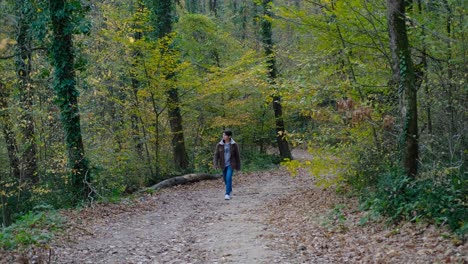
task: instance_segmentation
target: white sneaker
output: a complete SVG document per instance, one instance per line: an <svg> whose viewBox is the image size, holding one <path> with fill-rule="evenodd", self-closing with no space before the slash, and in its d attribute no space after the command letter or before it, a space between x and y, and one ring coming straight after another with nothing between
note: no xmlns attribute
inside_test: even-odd
<svg viewBox="0 0 468 264"><path fill-rule="evenodd" d="M230 195L226 194L225 195L225 200L230 200L231 199Z"/></svg>

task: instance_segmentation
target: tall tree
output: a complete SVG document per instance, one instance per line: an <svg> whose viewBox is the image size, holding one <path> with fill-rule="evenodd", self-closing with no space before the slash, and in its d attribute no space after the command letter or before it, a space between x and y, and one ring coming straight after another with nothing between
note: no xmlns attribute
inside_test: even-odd
<svg viewBox="0 0 468 264"><path fill-rule="evenodd" d="M403 129L401 133L400 144L402 165L407 175L414 176L417 174L418 152L418 129L417 94L417 90L415 82L415 76L409 43L407 33L406 22L406 0L387 0L388 16L388 26L390 41L390 47L392 55L393 63L392 69L395 80L398 86L400 97L400 110L402 117L402 125Z"/></svg>
<svg viewBox="0 0 468 264"><path fill-rule="evenodd" d="M276 80L278 73L276 65L276 58L273 45L272 30L272 22L271 24L272 12L271 10L272 0L263 0L262 4L264 15L261 24L262 40L265 53L267 57L267 63L269 83L272 87L276 86ZM283 117L281 99L279 92L274 88L271 96L275 118L277 141L281 159L292 159L292 157L288 142L286 139L285 127Z"/></svg>
<svg viewBox="0 0 468 264"><path fill-rule="evenodd" d="M151 158L149 153L148 146L147 142L142 140L140 133L140 125L143 132L144 138L146 138L146 128L144 123L138 111L140 104L138 96L138 91L140 87L140 82L137 77L135 73L132 73L131 80L132 92L134 100L132 105L131 118L132 136L135 143L135 148L139 158L143 161L143 148L146 152L147 165L151 178L155 180L156 176L151 165ZM135 41L141 40L143 36L143 31L141 23L141 17L143 17L145 13L145 6L142 0L138 0L135 4L135 18L133 22L134 37ZM141 62L142 53L138 47L133 49L132 54L133 60L132 67L136 68Z"/></svg>
<svg viewBox="0 0 468 264"><path fill-rule="evenodd" d="M54 87L57 97L56 101L60 110L61 120L65 134L65 139L68 152L68 165L71 172L71 178L72 190L74 194L75 203L87 199L92 192L90 186L90 175L83 145L80 122L80 115L78 105L78 92L76 86L76 79L74 65L73 30L72 20L72 11L77 7L72 7L68 0L50 0L50 13L53 31L53 40L51 49L52 53L52 63L54 67Z"/></svg>
<svg viewBox="0 0 468 264"><path fill-rule="evenodd" d="M185 142L183 130L179 93L178 89L172 81L176 79L175 65L166 65L167 69L168 69L165 75L171 87L168 87L167 94L167 102L168 112L172 136L173 157L176 167L183 170L187 169L189 164L188 157L185 146ZM155 17L155 30L156 36L162 45L161 52L165 55L173 55L175 51L175 48L170 35L173 30L173 23L175 19L173 0L158 0L154 2L153 10ZM173 58L176 60L179 58Z"/></svg>
<svg viewBox="0 0 468 264"><path fill-rule="evenodd" d="M20 127L23 137L23 147L21 157L21 172L20 181L30 181L33 183L38 183L37 166L37 149L34 130L34 122L32 114L33 110L33 90L31 77L32 65L32 43L31 30L30 26L33 12L31 4L29 0L19 0L15 2L18 20L16 43L17 41L16 52L16 56L15 60L18 79L21 108L21 122Z"/></svg>
<svg viewBox="0 0 468 264"><path fill-rule="evenodd" d="M448 101L448 107L450 119L449 125L450 123L449 130L451 135L455 134L455 112L453 93L454 88L452 84L453 80L453 75L454 71L452 63L451 64L452 58L452 40L453 38L452 33L453 17L452 10L447 0L442 0L443 4L447 12L446 17L446 33L448 37L447 44L447 73L448 83L447 87Z"/></svg>

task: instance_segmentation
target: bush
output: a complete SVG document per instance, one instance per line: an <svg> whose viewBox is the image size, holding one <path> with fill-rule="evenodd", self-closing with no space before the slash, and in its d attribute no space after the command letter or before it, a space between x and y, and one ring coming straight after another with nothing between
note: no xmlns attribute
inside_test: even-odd
<svg viewBox="0 0 468 264"><path fill-rule="evenodd" d="M36 213L30 212L24 215L20 218L12 225L1 230L0 235L0 249L10 250L27 247L31 245L44 245L53 237L54 233L60 231L64 222L63 218L53 211L46 212L42 212Z"/></svg>
<svg viewBox="0 0 468 264"><path fill-rule="evenodd" d="M277 155L271 155L253 151L248 151L250 152L246 152L242 153L241 162L241 167L242 171L258 171L263 170L270 169L276 166L280 163L281 158Z"/></svg>
<svg viewBox="0 0 468 264"><path fill-rule="evenodd" d="M364 208L380 215L388 216L392 222L407 221L412 221L417 222L424 219L439 225L447 225L454 231L463 236L465 236L467 229L468 209L466 184L454 183L449 176L441 179L413 179L406 176L399 170L394 170L387 173L383 174L379 178L374 192L369 191L370 195L364 198Z"/></svg>

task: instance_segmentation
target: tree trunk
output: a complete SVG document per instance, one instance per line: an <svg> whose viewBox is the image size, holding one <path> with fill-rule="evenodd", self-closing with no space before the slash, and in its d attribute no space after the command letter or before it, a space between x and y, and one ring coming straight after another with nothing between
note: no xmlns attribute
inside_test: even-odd
<svg viewBox="0 0 468 264"><path fill-rule="evenodd" d="M131 120L132 136L135 146L135 150L139 158L143 160L143 146L140 134L139 126L138 125L139 117L137 113L139 109L138 98L138 91L140 86L140 82L136 77L134 73L132 73L131 80L132 91L134 95L135 99L131 115ZM138 66L140 60L139 60L141 56L141 52L136 48L132 52L132 57L134 58L134 62L132 63L132 67L135 68ZM137 5L136 10L137 13L142 13L144 9L144 5L141 0L139 0L136 5ZM134 37L136 41L141 40L142 36L141 32L137 30L137 25L135 25L135 30Z"/></svg>
<svg viewBox="0 0 468 264"><path fill-rule="evenodd" d="M71 171L71 177L72 191L74 194L74 204L87 199L92 193L90 185L90 173L85 155L81 132L80 121L80 115L78 105L78 92L76 88L76 84L74 66L74 55L72 37L72 23L71 19L70 8L66 8L67 0L50 0L50 13L53 31L52 54L52 63L54 67L54 87L57 97L57 104L60 109L61 119L63 126L68 153L68 165Z"/></svg>
<svg viewBox="0 0 468 264"><path fill-rule="evenodd" d="M10 166L11 175L18 180L20 180L20 162L18 156L17 150L18 148L16 140L14 135L12 122L8 113L8 104L7 99L8 101L9 93L6 87L3 83L0 83L0 126L2 126L2 130L6 143L9 160Z"/></svg>
<svg viewBox="0 0 468 264"><path fill-rule="evenodd" d="M199 13L200 5L198 0L185 0L186 6L187 11L192 14L194 14Z"/></svg>
<svg viewBox="0 0 468 264"><path fill-rule="evenodd" d="M427 71L428 73L427 52L426 44L424 41L423 45L421 57L421 62L422 68L421 75L416 78L420 79L421 85L424 85L424 90L426 94L427 97L425 105L426 114L427 122L428 134L432 135L433 128L432 121L431 106L430 99L431 95L429 89ZM418 11L419 15L422 15L423 9L421 0L417 0L418 7ZM423 39L425 39L427 34L426 35L425 27L422 27L421 32Z"/></svg>
<svg viewBox="0 0 468 264"><path fill-rule="evenodd" d="M209 0L210 2L209 1L210 14L211 14L215 17L219 16L218 15L217 10L218 7L217 4L217 0Z"/></svg>
<svg viewBox="0 0 468 264"><path fill-rule="evenodd" d="M390 47L392 54L394 75L399 86L399 90L401 106L402 124L403 129L400 140L402 153L401 157L402 165L407 175L414 176L417 174L418 152L418 137L417 92L415 81L415 77L405 22L405 0L387 0L388 10L388 24L390 40Z"/></svg>
<svg viewBox="0 0 468 264"><path fill-rule="evenodd" d="M132 107L133 109L131 116L132 139L133 139L135 150L139 158L142 159L143 157L143 145L140 133L139 124L138 126L139 120L139 116L134 112L138 111L138 104L139 103L135 102L135 106ZM136 79L132 78L132 88L133 92L135 95L136 98L137 96L138 86L138 82Z"/></svg>
<svg viewBox="0 0 468 264"><path fill-rule="evenodd" d="M27 0L16 0L16 7L18 14L18 24L16 56L16 67L18 79L20 97L21 111L21 120L20 129L23 136L23 140L22 144L24 148L21 155L21 169L20 182L26 181L30 181L34 184L38 182L37 165L37 148L35 139L33 114L33 93L31 76L32 59L31 34L30 21L32 18L32 7Z"/></svg>
<svg viewBox="0 0 468 264"><path fill-rule="evenodd" d="M452 11L449 4L447 0L443 0L443 4L446 9L447 13L446 24L446 30L448 39L447 44L447 85L448 105L448 109L450 118L449 127L450 136L452 137L456 133L455 130L456 125L455 124L455 111L453 95L453 87L452 83L453 75L453 70L451 62L452 60L452 20Z"/></svg>
<svg viewBox="0 0 468 264"><path fill-rule="evenodd" d="M262 40L265 52L267 59L268 75L270 84L272 87L276 86L277 71L276 64L276 59L273 48L272 31L272 25L270 20L268 20L272 17L271 6L271 0L263 0L263 5L264 17L262 20ZM281 159L283 160L288 159L292 159L292 157L286 137L285 127L284 123L282 110L281 97L275 87L273 89L272 96L271 95L272 100L275 119L277 137L277 141Z"/></svg>
<svg viewBox="0 0 468 264"><path fill-rule="evenodd" d="M207 180L216 180L222 178L222 174L215 175L211 174L202 173L200 174L189 174L168 179L165 180L159 183L148 188L154 190L154 191L159 190L165 188L173 187L179 185L183 185L197 182Z"/></svg>
<svg viewBox="0 0 468 264"><path fill-rule="evenodd" d="M141 116L140 109L140 104L138 96L138 91L141 85L135 73L131 73L131 78L132 92L134 100L131 107L131 120L132 136L135 146L135 150L140 160L144 161L146 168L147 166L149 177L148 182L153 181L156 177L153 167L152 161L147 141L147 133L146 126ZM132 67L136 68L142 61L140 60L142 56L141 52L136 47L132 52L134 60ZM134 37L137 41L142 39L143 35L141 31L138 27L138 23L142 22L135 20L135 30ZM136 4L136 12L140 14L144 12L145 6L143 0L139 0ZM156 159L156 170L157 168L157 157ZM144 153L146 156L146 162L144 157ZM141 132L143 136L140 133L140 125L141 127Z"/></svg>
<svg viewBox="0 0 468 264"><path fill-rule="evenodd" d="M173 157L176 168L184 170L187 169L189 164L188 159L188 155L186 151L183 131L182 118L180 108L180 101L177 87L172 86L167 90L167 98L168 112L172 136ZM172 24L174 20L173 16L174 12L172 2L171 0L160 0L156 2L155 10L156 16L156 32L157 38L161 40L172 32ZM166 80L174 80L176 77L175 69L169 69L166 75ZM169 50L167 53L170 57L174 52L174 47L172 47L172 40L165 40L163 42L167 42L162 45L169 45Z"/></svg>
<svg viewBox="0 0 468 264"><path fill-rule="evenodd" d="M185 149L185 144L182 123L182 118L180 109L179 105L179 101L178 90L175 88L171 88L168 92L168 109L170 125L173 136L172 141L174 159L176 166L180 169L187 169L189 164L188 159L188 155Z"/></svg>

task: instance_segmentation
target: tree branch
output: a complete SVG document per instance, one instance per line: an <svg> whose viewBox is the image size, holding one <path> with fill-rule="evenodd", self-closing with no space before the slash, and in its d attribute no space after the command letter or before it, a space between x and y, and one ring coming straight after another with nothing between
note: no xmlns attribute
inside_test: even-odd
<svg viewBox="0 0 468 264"><path fill-rule="evenodd" d="M19 55L18 53L15 54L2 57L0 57L1 60L4 60L13 58ZM37 48L33 48L32 47L31 52L38 50L49 50L45 47L38 47Z"/></svg>

